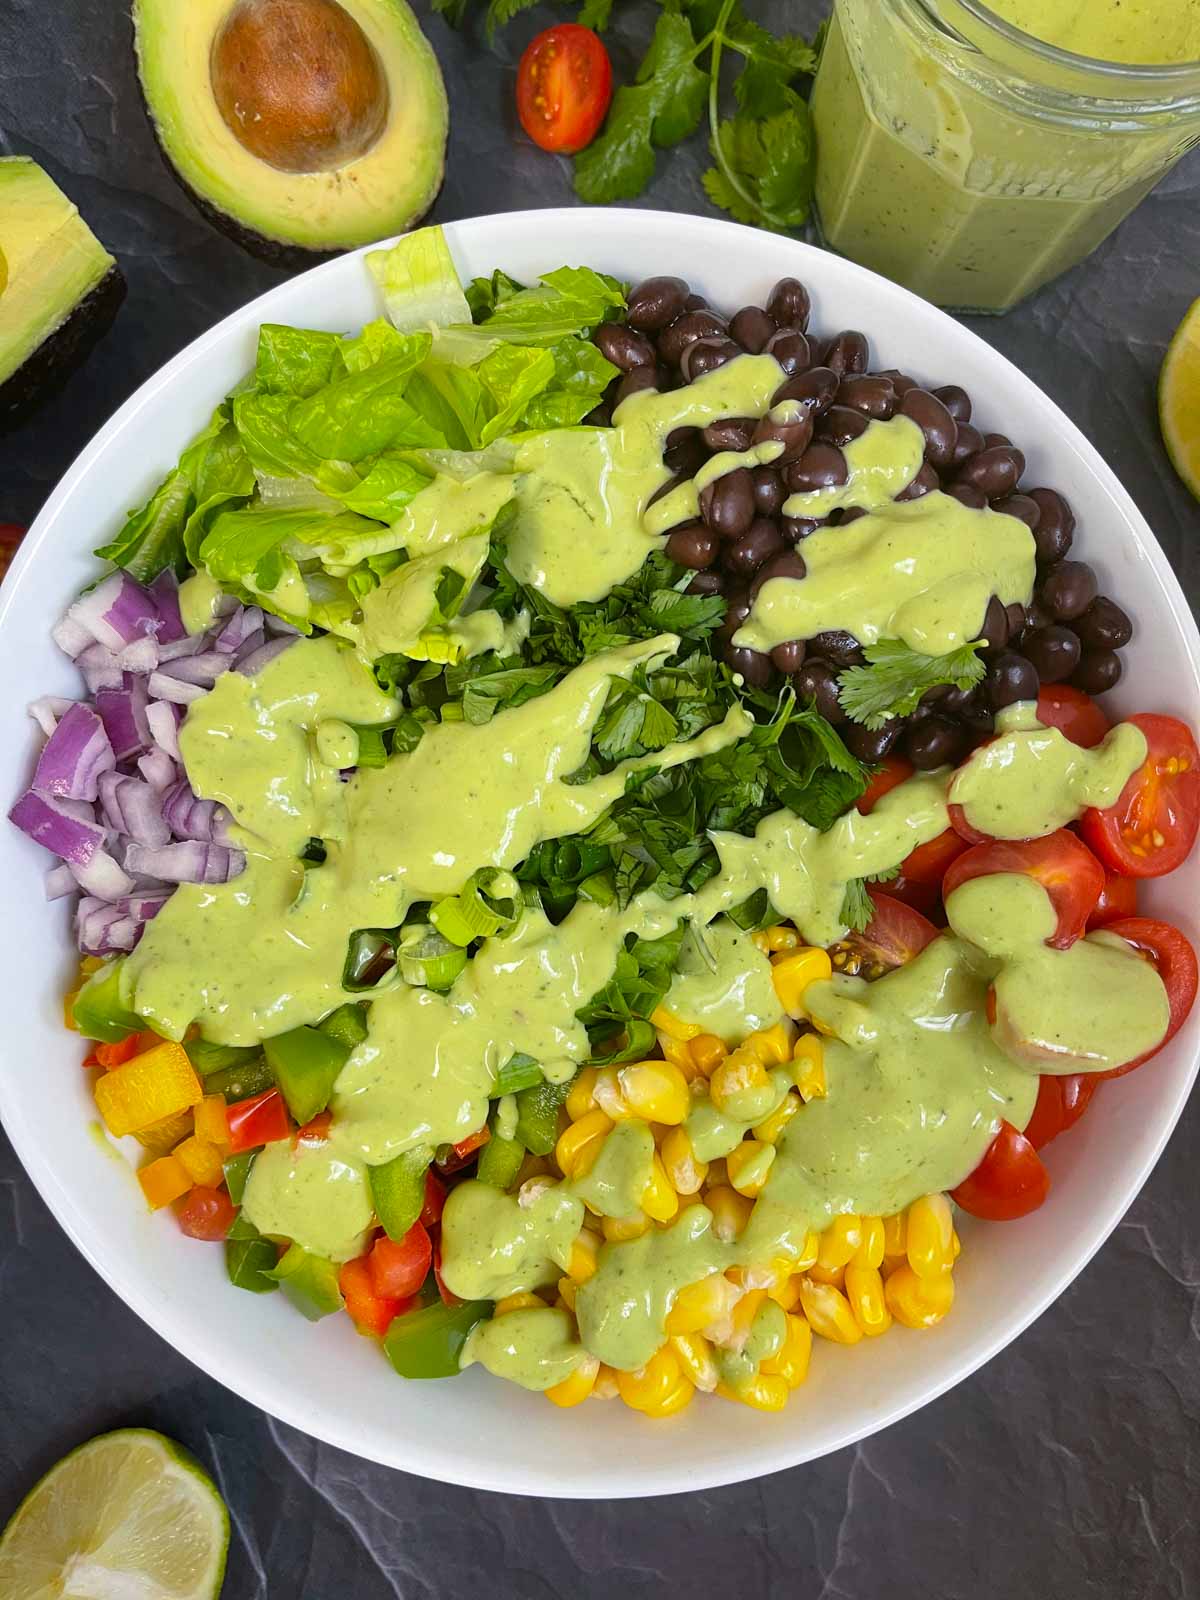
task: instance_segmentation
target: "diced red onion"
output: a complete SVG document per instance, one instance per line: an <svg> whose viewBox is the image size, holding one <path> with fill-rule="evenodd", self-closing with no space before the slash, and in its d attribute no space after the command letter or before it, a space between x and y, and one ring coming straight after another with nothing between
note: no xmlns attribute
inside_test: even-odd
<svg viewBox="0 0 1200 1600"><path fill-rule="evenodd" d="M176 763L182 760L178 743L177 731L181 718L181 713L177 713L175 705L160 700L147 706L147 719L151 734L156 744Z"/></svg>
<svg viewBox="0 0 1200 1600"><path fill-rule="evenodd" d="M52 638L67 655L74 659L85 649L95 641L92 633L67 613L51 629Z"/></svg>
<svg viewBox="0 0 1200 1600"><path fill-rule="evenodd" d="M232 818L226 807L218 802L197 798L186 777L181 777L162 796L162 814L173 833L180 839L191 839L214 843L226 843Z"/></svg>
<svg viewBox="0 0 1200 1600"><path fill-rule="evenodd" d="M88 894L106 901L113 901L135 889L135 884L121 866L106 850L97 849L86 864L70 863L71 869L80 887Z"/></svg>
<svg viewBox="0 0 1200 1600"><path fill-rule="evenodd" d="M69 866L64 863L50 869L44 879L46 899L52 901L74 893L78 886Z"/></svg>
<svg viewBox="0 0 1200 1600"><path fill-rule="evenodd" d="M154 674L154 678L167 677L188 685L210 688L223 673L231 668L230 654L215 649L204 651L194 655L179 658L163 665L159 673Z"/></svg>
<svg viewBox="0 0 1200 1600"><path fill-rule="evenodd" d="M264 613L264 625L267 632L273 636L295 638L300 637L300 630L280 617L272 613Z"/></svg>
<svg viewBox="0 0 1200 1600"><path fill-rule="evenodd" d="M157 640L151 636L136 639L116 654L116 662L124 671L142 674L148 674L157 667L160 656Z"/></svg>
<svg viewBox="0 0 1200 1600"><path fill-rule="evenodd" d="M159 647L158 656L160 665L179 658L194 655L210 646L207 634L187 635L180 639L172 641Z"/></svg>
<svg viewBox="0 0 1200 1600"><path fill-rule="evenodd" d="M164 816L162 795L141 779L109 771L100 779L100 800L105 819L114 830L131 838L137 843L149 847L158 847L169 842L171 830Z"/></svg>
<svg viewBox="0 0 1200 1600"><path fill-rule="evenodd" d="M207 691L203 685L187 683L167 675L163 672L155 672L150 675L148 687L150 694L158 700L183 705L201 697Z"/></svg>
<svg viewBox="0 0 1200 1600"><path fill-rule="evenodd" d="M149 591L158 612L157 635L160 645L180 640L186 636L179 605L179 583L174 571L167 567L149 584Z"/></svg>
<svg viewBox="0 0 1200 1600"><path fill-rule="evenodd" d="M86 628L96 640L115 653L142 636L156 635L161 620L153 598L149 592L123 571L113 573L74 603L68 610L68 617Z"/></svg>
<svg viewBox="0 0 1200 1600"><path fill-rule="evenodd" d="M177 766L165 749L157 745L137 760L137 766L143 777L152 788L160 792L170 787L177 777Z"/></svg>
<svg viewBox="0 0 1200 1600"><path fill-rule="evenodd" d="M105 830L97 824L72 813L73 802L39 794L31 789L21 796L9 812L10 820L36 842L73 865L85 865L104 844Z"/></svg>
<svg viewBox="0 0 1200 1600"><path fill-rule="evenodd" d="M115 654L99 644L92 642L75 660L82 674L89 692L94 695L102 688L117 688L122 686L124 674Z"/></svg>
<svg viewBox="0 0 1200 1600"><path fill-rule="evenodd" d="M147 749L152 741L146 716L148 698L145 679L126 673L122 689L100 689L95 696L96 709L101 719L118 763Z"/></svg>
<svg viewBox="0 0 1200 1600"><path fill-rule="evenodd" d="M115 756L101 719L95 710L81 702L74 702L45 744L38 761L33 782L33 789L62 798L93 801L97 798L99 776L115 766Z"/></svg>
<svg viewBox="0 0 1200 1600"><path fill-rule="evenodd" d="M128 909L128 914L141 923L151 920L162 908L173 893L173 889L165 888L160 890L138 892L122 899L117 905Z"/></svg>
<svg viewBox="0 0 1200 1600"><path fill-rule="evenodd" d="M257 649L237 661L235 670L240 674L247 676L254 676L287 649L293 643L293 637L272 639Z"/></svg>
<svg viewBox="0 0 1200 1600"><path fill-rule="evenodd" d="M148 849L132 844L126 852L125 863L129 871L148 874L170 883L197 883L218 884L228 882L242 871L245 865L244 852L223 845L186 840L157 849Z"/></svg>
<svg viewBox="0 0 1200 1600"><path fill-rule="evenodd" d="M27 709L29 714L37 723L47 738L54 732L58 722L74 702L64 697L47 695L41 697L30 703Z"/></svg>
<svg viewBox="0 0 1200 1600"><path fill-rule="evenodd" d="M258 606L243 606L226 621L218 633L214 642L217 650L232 654L243 648L249 639L263 628L263 612Z"/></svg>

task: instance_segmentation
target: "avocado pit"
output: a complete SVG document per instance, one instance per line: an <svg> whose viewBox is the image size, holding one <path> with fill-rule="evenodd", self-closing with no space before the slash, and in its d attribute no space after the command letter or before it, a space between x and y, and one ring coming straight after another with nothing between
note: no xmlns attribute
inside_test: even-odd
<svg viewBox="0 0 1200 1600"><path fill-rule="evenodd" d="M212 90L221 116L236 139L248 152L279 171L311 174L339 168L365 155L381 136L388 119L389 95L382 64L358 22L335 0L237 0L214 38L210 64Z"/></svg>

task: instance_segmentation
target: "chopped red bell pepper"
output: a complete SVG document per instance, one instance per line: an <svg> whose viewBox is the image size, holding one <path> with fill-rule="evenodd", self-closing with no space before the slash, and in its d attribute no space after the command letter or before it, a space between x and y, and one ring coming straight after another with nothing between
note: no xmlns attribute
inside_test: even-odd
<svg viewBox="0 0 1200 1600"><path fill-rule="evenodd" d="M387 1330L394 1318L412 1307L415 1297L408 1298L379 1296L374 1290L369 1264L369 1256L365 1255L344 1263L338 1274L338 1284L345 1301L345 1308L360 1333L381 1337Z"/></svg>
<svg viewBox="0 0 1200 1600"><path fill-rule="evenodd" d="M333 1115L327 1110L315 1116L298 1130L295 1137L297 1143L322 1143L328 1139Z"/></svg>
<svg viewBox="0 0 1200 1600"><path fill-rule="evenodd" d="M426 1228L433 1227L440 1222L447 1195L446 1187L430 1166L426 1173L425 1182L424 1204L420 1216L420 1220Z"/></svg>
<svg viewBox="0 0 1200 1600"><path fill-rule="evenodd" d="M124 1064L140 1053L162 1042L158 1035L146 1031L129 1034L117 1043L109 1043L100 1042L95 1045L93 1053L97 1064L109 1070Z"/></svg>
<svg viewBox="0 0 1200 1600"><path fill-rule="evenodd" d="M448 1154L435 1162L441 1173L452 1173L466 1165L472 1155L490 1140L490 1129L485 1125L461 1141L451 1146Z"/></svg>
<svg viewBox="0 0 1200 1600"><path fill-rule="evenodd" d="M236 1154L287 1137L292 1129L286 1106L277 1088L272 1088L252 1097L227 1106L227 1117L231 1153Z"/></svg>
<svg viewBox="0 0 1200 1600"><path fill-rule="evenodd" d="M403 1299L415 1295L423 1284L428 1273L432 1257L432 1243L424 1226L418 1219L399 1243L383 1235L377 1238L367 1259L374 1293L381 1298Z"/></svg>
<svg viewBox="0 0 1200 1600"><path fill-rule="evenodd" d="M191 1238L212 1242L224 1241L237 1215L237 1210L226 1190L197 1185L188 1192L176 1214L182 1231Z"/></svg>
<svg viewBox="0 0 1200 1600"><path fill-rule="evenodd" d="M462 1299L449 1290L443 1280L441 1272L441 1245L439 1240L433 1250L433 1269L438 1290L443 1304L449 1307L456 1307L465 1303Z"/></svg>

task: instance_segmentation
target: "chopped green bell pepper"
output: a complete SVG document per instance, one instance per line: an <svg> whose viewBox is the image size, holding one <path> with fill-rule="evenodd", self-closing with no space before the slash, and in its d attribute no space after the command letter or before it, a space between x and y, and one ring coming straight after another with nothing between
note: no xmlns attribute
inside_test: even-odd
<svg viewBox="0 0 1200 1600"><path fill-rule="evenodd" d="M253 1162L258 1153L257 1149L251 1149L229 1157L223 1162L223 1169L228 1192L234 1204L240 1206L243 1200L245 1188Z"/></svg>
<svg viewBox="0 0 1200 1600"><path fill-rule="evenodd" d="M366 1038L368 1030L365 1011L361 1004L349 1003L340 1007L318 1023L318 1031L326 1034L351 1050Z"/></svg>
<svg viewBox="0 0 1200 1600"><path fill-rule="evenodd" d="M499 1070L490 1092L494 1098L535 1086L543 1081L543 1073L539 1063L523 1052L516 1052Z"/></svg>
<svg viewBox="0 0 1200 1600"><path fill-rule="evenodd" d="M505 1192L511 1187L524 1160L526 1152L525 1147L515 1135L515 1097L504 1097L493 1104L488 1124L490 1137L480 1150L475 1175L477 1180L488 1184Z"/></svg>
<svg viewBox="0 0 1200 1600"><path fill-rule="evenodd" d="M196 1039L185 1043L184 1048L196 1072L203 1078L207 1078L220 1071L246 1064L261 1056L261 1047L240 1047L218 1044L202 1039Z"/></svg>
<svg viewBox="0 0 1200 1600"><path fill-rule="evenodd" d="M453 1307L437 1304L399 1316L392 1322L383 1342L385 1353L398 1374L408 1379L432 1379L457 1375L462 1348L472 1329L491 1314L492 1302L474 1301Z"/></svg>
<svg viewBox="0 0 1200 1600"><path fill-rule="evenodd" d="M250 1059L214 1072L206 1078L204 1087L208 1094L222 1093L229 1104L250 1098L271 1088L274 1084L274 1079L262 1053L258 1052Z"/></svg>
<svg viewBox="0 0 1200 1600"><path fill-rule="evenodd" d="M116 1043L144 1027L143 1019L125 1005L120 994L120 980L125 958L119 957L94 972L76 995L72 1008L75 1025L84 1037L101 1042Z"/></svg>
<svg viewBox="0 0 1200 1600"><path fill-rule="evenodd" d="M278 1253L274 1244L260 1235L258 1230L240 1213L231 1226L225 1242L227 1275L234 1286L255 1293L271 1292L278 1288L278 1282L270 1275L276 1265Z"/></svg>
<svg viewBox="0 0 1200 1600"><path fill-rule="evenodd" d="M285 1294L309 1321L317 1321L342 1308L344 1301L338 1285L338 1269L331 1261L310 1253L294 1242L277 1264L266 1275L280 1284Z"/></svg>
<svg viewBox="0 0 1200 1600"><path fill-rule="evenodd" d="M558 1115L571 1086L569 1082L557 1084L543 1082L523 1090L517 1095L518 1115L516 1138L532 1153L539 1156L548 1155L554 1150L558 1136Z"/></svg>
<svg viewBox="0 0 1200 1600"><path fill-rule="evenodd" d="M418 1146L386 1163L368 1168L369 1181L375 1212L388 1237L397 1243L402 1242L423 1209L426 1183L426 1173L435 1153L431 1146Z"/></svg>
<svg viewBox="0 0 1200 1600"><path fill-rule="evenodd" d="M302 1026L263 1042L264 1053L276 1084L295 1120L303 1126L327 1107L336 1080L350 1053L350 1046L314 1027Z"/></svg>

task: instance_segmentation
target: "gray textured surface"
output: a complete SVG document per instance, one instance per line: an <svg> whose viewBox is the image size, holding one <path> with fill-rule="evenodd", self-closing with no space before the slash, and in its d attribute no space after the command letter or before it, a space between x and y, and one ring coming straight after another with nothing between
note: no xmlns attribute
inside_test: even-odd
<svg viewBox="0 0 1200 1600"><path fill-rule="evenodd" d="M91 1272L52 1220L0 1135L0 1524L25 1488L60 1454L94 1432L130 1423L156 1426L186 1442L210 1467L229 1501L235 1528L225 1600L274 1596L523 1600L776 1595L839 1600L1181 1597L1200 1591L1200 1550L1193 1507L1200 1484L1200 1239L1194 1203L1200 1112L1193 1106L1132 1213L1074 1287L1014 1346L942 1400L870 1442L803 1469L716 1493L613 1505L541 1502L472 1494L375 1468L279 1425L205 1378L144 1327ZM33 154L61 181L125 268L131 292L115 329L72 385L19 434L0 441L0 520L29 521L75 453L134 388L189 340L281 276L212 231L162 169L135 90L127 20L113 0L0 0L0 150ZM1169 471L1154 422L1153 385L1166 340L1200 286L1200 156L1184 164L1092 260L1003 321L978 321L978 330L1031 373L1098 444L1147 514L1194 602L1200 598L1199 511ZM535 23L524 18L494 54L432 21L427 26L446 70L453 110L448 174L437 218L570 201L569 168L513 137L512 66ZM700 139L663 161L648 203L675 210L708 209L696 180L706 156ZM629 72L646 18L633 6L618 28L617 73ZM812 23L825 7L817 0L785 8L794 27Z"/></svg>

